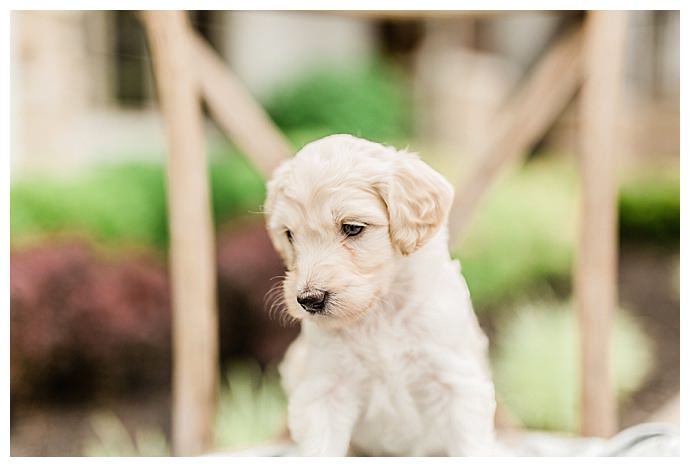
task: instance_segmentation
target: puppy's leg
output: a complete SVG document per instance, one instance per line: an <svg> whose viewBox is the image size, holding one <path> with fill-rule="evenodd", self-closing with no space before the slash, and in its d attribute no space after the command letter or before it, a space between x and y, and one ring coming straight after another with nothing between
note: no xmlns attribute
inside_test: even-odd
<svg viewBox="0 0 690 467"><path fill-rule="evenodd" d="M292 438L297 444L303 456L346 456L349 448L352 430L358 414L358 404L351 391L345 386L335 384L332 380L319 382L305 383L297 387L288 404L288 424Z"/></svg>
<svg viewBox="0 0 690 467"><path fill-rule="evenodd" d="M448 456L489 456L493 454L495 442L494 435L494 424L495 402L493 385L489 381L478 379L476 380L466 381L460 386L451 391L448 407L448 437L446 443Z"/></svg>

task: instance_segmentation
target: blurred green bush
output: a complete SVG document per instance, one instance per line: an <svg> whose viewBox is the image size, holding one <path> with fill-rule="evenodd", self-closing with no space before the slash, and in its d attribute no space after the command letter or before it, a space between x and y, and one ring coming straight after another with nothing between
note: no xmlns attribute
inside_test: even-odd
<svg viewBox="0 0 690 467"><path fill-rule="evenodd" d="M266 100L265 105L269 114L282 129L288 132L310 130L315 131L323 136L335 133L345 133L389 143L403 139L410 134L412 118L412 104L409 90L403 74L391 66L380 63L373 63L367 66L345 70L317 69L284 86Z"/></svg>
<svg viewBox="0 0 690 467"><path fill-rule="evenodd" d="M570 280L575 242L578 211L578 180L574 168L553 160L537 160L510 174L490 192L480 207L465 241L453 254L461 260L464 273L471 291L473 300L479 311L524 296L526 291L538 284L565 282ZM679 182L678 173L669 171L633 173L621 183L619 195L619 236L623 242L632 240L675 249L679 248L680 221Z"/></svg>
<svg viewBox="0 0 690 467"><path fill-rule="evenodd" d="M574 170L564 165L546 161L531 163L510 174L488 194L487 199L481 204L468 234L459 249L454 252L461 261L463 273L468 283L474 304L479 311L522 296L532 287L549 280L567 279L570 273L575 233L576 197L577 190Z"/></svg>
<svg viewBox="0 0 690 467"><path fill-rule="evenodd" d="M281 387L277 370L272 368L262 371L254 361L237 362L226 374L225 383L219 397L215 431L215 445L218 450L237 450L250 448L262 443L274 441L287 429L287 398Z"/></svg>
<svg viewBox="0 0 690 467"><path fill-rule="evenodd" d="M492 356L494 379L498 396L522 422L527 427L532 429L574 432L578 426L579 402L579 367L578 334L575 315L570 304L542 302L524 305L518 308L512 317L500 324L495 340L496 350ZM640 387L649 371L652 363L652 348L642 329L626 312L619 311L616 316L613 337L612 354L614 385L620 401Z"/></svg>
<svg viewBox="0 0 690 467"><path fill-rule="evenodd" d="M619 210L620 236L622 241L638 241L651 242L661 245L678 248L680 235L680 180L678 171L656 171L636 175L622 185L619 195Z"/></svg>
<svg viewBox="0 0 690 467"><path fill-rule="evenodd" d="M168 240L166 199L165 195L164 168L159 165L129 163L95 168L70 179L61 179L46 177L29 178L13 183L10 194L11 213L10 218L11 241L13 245L48 234L65 233L82 234L108 246L141 245L164 249ZM264 196L264 184L260 175L236 152L226 148L216 152L209 167L211 196L214 219L218 222L236 216L258 211Z"/></svg>
<svg viewBox="0 0 690 467"><path fill-rule="evenodd" d="M163 174L161 166L127 165L101 167L70 179L60 179L43 176L26 179L13 183L10 194L10 227L12 243L31 237L55 233L83 233L103 243L130 242L162 246L167 236L165 191Z"/></svg>

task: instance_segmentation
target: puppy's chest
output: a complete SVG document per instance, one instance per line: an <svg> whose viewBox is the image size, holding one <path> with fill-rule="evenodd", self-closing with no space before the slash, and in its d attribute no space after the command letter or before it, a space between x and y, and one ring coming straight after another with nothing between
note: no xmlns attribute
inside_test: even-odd
<svg viewBox="0 0 690 467"><path fill-rule="evenodd" d="M352 352L361 377L362 399L365 411L371 416L375 415L379 416L395 414L406 415L410 417L418 417L419 396L423 393L424 385L429 379L429 374L432 370L427 356L423 350L424 346L414 344L414 342L390 339L373 339L355 348Z"/></svg>
<svg viewBox="0 0 690 467"><path fill-rule="evenodd" d="M431 369L424 353L406 346L392 347L369 346L366 353L359 353L358 358L361 377L361 410L358 421L353 433L353 443L364 452L380 455L401 455L400 446L427 446L427 436L433 432L434 419L429 410L429 384L432 379L429 374Z"/></svg>
<svg viewBox="0 0 690 467"><path fill-rule="evenodd" d="M347 347L349 347L350 353L357 366L366 373L368 377L387 380L400 378L402 375L414 372L415 367L421 364L424 355L419 337L411 334L406 328L399 324L395 326L388 326L382 329L375 329L371 332L348 339Z"/></svg>

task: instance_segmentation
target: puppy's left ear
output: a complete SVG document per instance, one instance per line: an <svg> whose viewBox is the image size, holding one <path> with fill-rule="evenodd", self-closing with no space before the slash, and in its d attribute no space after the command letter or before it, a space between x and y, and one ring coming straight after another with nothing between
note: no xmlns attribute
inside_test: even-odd
<svg viewBox="0 0 690 467"><path fill-rule="evenodd" d="M425 163L415 154L399 151L392 161L394 171L380 187L381 195L388 209L391 238L394 244L403 255L409 255L425 245L446 222L454 194L453 187L445 178Z"/></svg>

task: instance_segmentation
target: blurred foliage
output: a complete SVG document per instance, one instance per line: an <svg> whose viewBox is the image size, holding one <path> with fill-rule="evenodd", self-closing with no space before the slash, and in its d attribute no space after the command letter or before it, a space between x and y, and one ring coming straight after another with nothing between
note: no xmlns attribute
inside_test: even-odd
<svg viewBox="0 0 690 467"><path fill-rule="evenodd" d="M226 376L226 386L220 395L215 430L215 441L216 449L235 450L251 447L276 439L285 431L287 422L287 399L280 385L278 372L272 367L263 373L258 365L250 360L230 368Z"/></svg>
<svg viewBox="0 0 690 467"><path fill-rule="evenodd" d="M680 181L678 172L666 171L662 172L645 172L632 177L621 186L619 197L619 216L621 240L647 241L662 245L671 246L678 248L680 235Z"/></svg>
<svg viewBox="0 0 690 467"><path fill-rule="evenodd" d="M454 252L461 261L463 273L468 283L474 304L480 309L497 305L525 293L530 287L548 280L567 278L570 272L575 232L576 196L577 187L574 172L567 166L545 162L534 162L517 171L510 174L490 192L480 207L466 238L459 249Z"/></svg>
<svg viewBox="0 0 690 467"><path fill-rule="evenodd" d="M497 349L492 356L494 379L498 396L528 428L548 430L575 431L578 426L579 402L579 344L576 319L571 304L543 303L525 304L516 310L513 317L499 325L495 341ZM612 350L614 385L620 401L641 386L650 369L652 361L652 347L642 329L627 313L620 311L616 314Z"/></svg>
<svg viewBox="0 0 690 467"><path fill-rule="evenodd" d="M100 167L70 179L62 179L38 176L13 183L10 195L11 210L10 227L12 243L19 238L41 234L61 232L75 232L84 233L104 243L126 242L162 245L167 235L165 189L161 166L127 165Z"/></svg>
<svg viewBox="0 0 690 467"><path fill-rule="evenodd" d="M166 270L161 261L146 254L129 254L113 258L102 255L85 241L53 242L13 252L10 259L10 321L11 393L13 398L26 399L43 397L63 400L67 397L78 399L101 390L125 390L147 384L160 384L168 379L170 335L170 295Z"/></svg>
<svg viewBox="0 0 690 467"><path fill-rule="evenodd" d="M572 263L577 232L578 200L577 174L573 168L557 161L536 160L509 174L493 189L482 203L464 242L453 254L459 258L475 304L479 310L521 297L531 288L539 284L569 281L572 271ZM619 197L619 235L623 241L632 240L679 249L680 227L679 179L675 171L635 173L622 182Z"/></svg>
<svg viewBox="0 0 690 467"><path fill-rule="evenodd" d="M77 233L85 235L107 245L149 245L159 248L165 247L168 240L164 169L160 165L130 164L104 166L92 169L70 179L38 177L18 181L12 184L10 196L11 210L10 227L12 244L37 236L55 233ZM227 149L215 157L209 167L211 196L214 219L219 222L230 217L259 211L264 195L264 183L256 171L237 153Z"/></svg>
<svg viewBox="0 0 690 467"><path fill-rule="evenodd" d="M279 382L277 371L273 369L262 372L256 363L248 361L238 363L227 372L225 383L222 387L219 397L215 429L214 450L239 450L275 440L285 429L286 424L287 402ZM85 442L83 452L87 456L169 456L172 451L162 429L149 427L137 430L131 435L120 419L114 413L102 412L92 416L91 424L94 435Z"/></svg>
<svg viewBox="0 0 690 467"><path fill-rule="evenodd" d="M10 376L12 399L16 401L97 398L145 386L157 387L169 380L170 350L170 302L169 279L164 261L149 252L122 250L111 252L82 239L53 239L13 251L10 260L11 337L10 342L11 369ZM244 222L235 222L218 232L216 246L218 316L221 364L226 364L240 357L251 357L263 365L269 365L281 358L289 344L297 336L298 326L282 324L279 315L270 316L266 295L284 270L281 260L273 248L260 218Z"/></svg>
<svg viewBox="0 0 690 467"><path fill-rule="evenodd" d="M235 148L226 144L213 146L209 152L209 169L211 198L214 222L216 226L231 218L249 215L259 215L265 196L265 181L258 171L253 167L246 157Z"/></svg>
<svg viewBox="0 0 690 467"><path fill-rule="evenodd" d="M460 258L475 303L480 310L517 297L536 284L569 279L571 272L577 210L577 177L573 169L561 163L547 160L536 160L509 174L491 191L481 206L466 239L454 255ZM58 232L78 232L105 244L114 245L142 244L162 248L167 244L167 220L163 169L159 166L130 164L96 168L70 180L28 179L14 183L11 190L11 239L14 246L29 238ZM619 204L621 238L678 245L680 211L678 177L662 173L639 175L622 184ZM219 224L233 217L253 214L258 217L265 190L263 180L238 153L227 148L215 151L210 168L211 192L215 223ZM292 132L293 141L314 137L316 129Z"/></svg>
<svg viewBox="0 0 690 467"><path fill-rule="evenodd" d="M83 450L83 456L104 457L121 457L144 456L158 457L171 455L170 446L162 430L158 428L146 428L138 430L132 436L120 419L113 412L103 411L92 415L90 419L93 436L85 440Z"/></svg>
<svg viewBox="0 0 690 467"><path fill-rule="evenodd" d="M411 131L412 113L411 94L403 74L391 66L380 63L376 63L358 68L354 67L345 70L319 69L305 75L280 89L265 101L267 112L283 130L289 131L309 129L318 133L322 136L335 133L346 133L390 143L407 137Z"/></svg>

